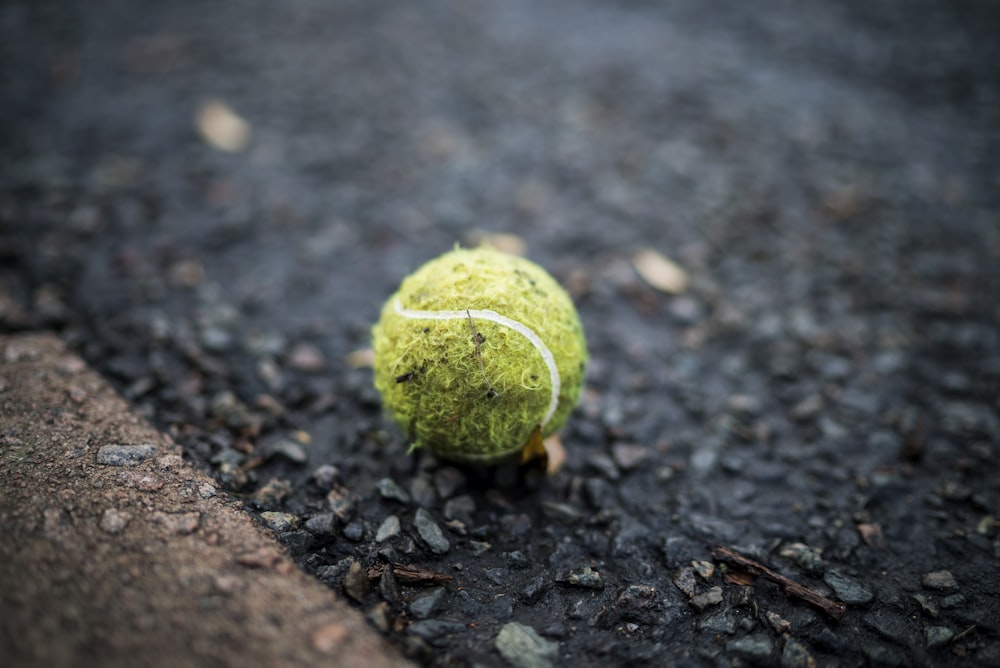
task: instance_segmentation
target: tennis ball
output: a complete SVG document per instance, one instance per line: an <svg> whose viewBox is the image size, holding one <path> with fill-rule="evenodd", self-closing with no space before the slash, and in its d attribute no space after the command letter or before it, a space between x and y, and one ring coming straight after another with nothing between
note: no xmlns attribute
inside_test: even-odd
<svg viewBox="0 0 1000 668"><path fill-rule="evenodd" d="M456 249L428 262L404 280L398 291L389 298L373 331L375 385L387 410L414 441L413 448L427 447L443 459L471 463L493 464L519 452L533 439L550 435L564 424L580 396L587 358L585 338L579 318L569 295L545 270L530 261L490 249Z"/></svg>

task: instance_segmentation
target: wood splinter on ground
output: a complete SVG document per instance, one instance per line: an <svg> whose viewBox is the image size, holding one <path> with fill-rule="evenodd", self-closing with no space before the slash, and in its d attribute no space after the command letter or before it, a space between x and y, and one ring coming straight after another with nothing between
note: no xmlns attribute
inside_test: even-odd
<svg viewBox="0 0 1000 668"><path fill-rule="evenodd" d="M712 554L715 559L737 566L755 576L764 577L779 585L786 593L807 603L814 606L834 620L839 622L846 611L846 605L838 601L834 601L799 583L774 571L762 564L725 547L717 546L712 550Z"/></svg>
<svg viewBox="0 0 1000 668"><path fill-rule="evenodd" d="M453 581L455 577L418 566L401 564L392 564L369 568L367 574L369 579L376 579L381 576L385 568L389 567L397 578L402 582L409 584L445 584Z"/></svg>

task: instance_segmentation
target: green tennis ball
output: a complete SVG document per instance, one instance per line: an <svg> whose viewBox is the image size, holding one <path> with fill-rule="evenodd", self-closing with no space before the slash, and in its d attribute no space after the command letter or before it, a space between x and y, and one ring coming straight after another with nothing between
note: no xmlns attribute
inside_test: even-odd
<svg viewBox="0 0 1000 668"><path fill-rule="evenodd" d="M403 280L399 290L388 299L373 330L375 385L383 399L384 406L414 442L413 448L428 447L441 458L462 462L492 464L521 451L537 432L546 437L562 427L578 400L584 379L587 352L583 330L573 303L563 288L542 268L527 260L489 249L455 249L427 263Z"/></svg>

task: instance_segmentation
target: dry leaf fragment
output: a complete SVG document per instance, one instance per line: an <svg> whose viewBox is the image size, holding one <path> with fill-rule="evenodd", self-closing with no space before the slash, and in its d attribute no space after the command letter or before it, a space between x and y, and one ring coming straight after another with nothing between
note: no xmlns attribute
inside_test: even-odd
<svg viewBox="0 0 1000 668"><path fill-rule="evenodd" d="M470 242L475 246L481 246L491 248L509 254L517 256L524 256L527 250L527 246L523 238L517 235L508 233L484 232L480 231L471 235Z"/></svg>
<svg viewBox="0 0 1000 668"><path fill-rule="evenodd" d="M866 545L874 549L879 549L885 546L885 540L881 528L878 524L870 523L860 523L856 525L856 529Z"/></svg>
<svg viewBox="0 0 1000 668"><path fill-rule="evenodd" d="M547 457L546 473L551 476L558 472L565 464L567 460L567 454L564 446L558 434L554 434L544 440L544 446Z"/></svg>
<svg viewBox="0 0 1000 668"><path fill-rule="evenodd" d="M686 290L688 282L687 273L678 265L655 250L649 249L644 249L635 254L632 261L635 270L650 286L657 290L671 294L680 294Z"/></svg>
<svg viewBox="0 0 1000 668"><path fill-rule="evenodd" d="M370 347L356 350L349 353L346 360L349 367L353 369L365 368L372 367L374 363L374 350Z"/></svg>
<svg viewBox="0 0 1000 668"><path fill-rule="evenodd" d="M221 100L215 99L202 104L196 115L196 126L203 140L212 147L222 151L235 153L243 151L249 143L251 135L251 127L249 123L235 112L228 104Z"/></svg>

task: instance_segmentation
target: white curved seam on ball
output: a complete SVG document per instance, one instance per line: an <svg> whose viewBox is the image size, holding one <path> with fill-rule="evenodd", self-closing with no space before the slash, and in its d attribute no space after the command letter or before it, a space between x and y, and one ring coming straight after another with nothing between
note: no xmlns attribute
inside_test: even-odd
<svg viewBox="0 0 1000 668"><path fill-rule="evenodd" d="M397 314L403 317L411 319L432 319L437 320L466 319L470 316L475 319L487 320L509 328L524 336L538 351L547 367L549 372L552 390L549 406L541 425L545 426L550 420L557 409L561 384L559 373L554 357L546 345L534 331L522 323L490 310L433 311L405 309L398 299L394 303L394 308Z"/></svg>

